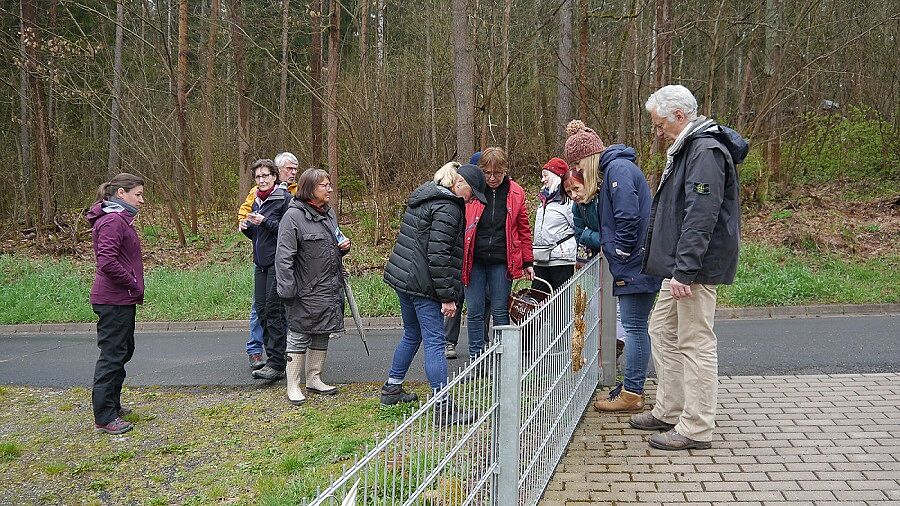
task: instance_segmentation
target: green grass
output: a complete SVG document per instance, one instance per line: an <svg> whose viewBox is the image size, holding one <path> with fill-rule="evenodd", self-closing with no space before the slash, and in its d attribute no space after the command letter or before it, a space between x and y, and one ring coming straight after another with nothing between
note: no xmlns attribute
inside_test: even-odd
<svg viewBox="0 0 900 506"><path fill-rule="evenodd" d="M0 462L7 462L16 460L22 455L23 451L22 447L19 443L13 442L0 442Z"/></svg>
<svg viewBox="0 0 900 506"><path fill-rule="evenodd" d="M720 304L724 306L773 306L803 304L900 302L900 256L893 254L875 259L861 260L830 253L797 253L783 247L744 243L735 285L720 288ZM88 297L93 276L93 266L49 257L38 261L19 255L2 254L0 258L0 324L71 322L93 322L96 317L91 310ZM139 321L177 321L246 319L249 311L252 282L252 267L248 263L233 261L188 269L157 268L147 272L145 302L138 312ZM399 309L394 291L384 283L380 271L371 271L350 279L363 316L398 316Z"/></svg>
<svg viewBox="0 0 900 506"><path fill-rule="evenodd" d="M89 302L90 289L93 279L93 266L47 257L39 262L21 255L1 254L0 259L0 324L67 322L92 322L96 319ZM229 263L207 265L189 269L160 268L149 270L145 275L146 292L144 305L139 308L138 321L181 321L243 319L248 318L253 282L252 264L234 261ZM387 316L399 314L395 292L382 281L382 273L375 271L352 277L351 281L361 312L367 316Z"/></svg>
<svg viewBox="0 0 900 506"><path fill-rule="evenodd" d="M727 306L772 306L841 303L855 304L864 303L900 303L900 256L896 255L870 260L849 259L833 254L808 254L798 255L783 247L772 247L755 244L743 244L737 277L733 285L720 287L719 302Z"/></svg>

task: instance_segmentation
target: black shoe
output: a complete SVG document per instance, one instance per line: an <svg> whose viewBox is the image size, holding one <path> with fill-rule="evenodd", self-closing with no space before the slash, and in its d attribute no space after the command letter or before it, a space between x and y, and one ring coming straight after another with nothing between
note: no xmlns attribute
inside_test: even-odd
<svg viewBox="0 0 900 506"><path fill-rule="evenodd" d="M447 398L438 403L435 407L435 423L440 426L457 425L467 425L473 423L476 419L478 415L476 410L466 411L459 409L451 399Z"/></svg>
<svg viewBox="0 0 900 506"><path fill-rule="evenodd" d="M380 401L382 405L394 405L398 403L406 403L415 402L419 399L416 394L405 391L402 387L402 384L390 384L386 383L382 385L380 393Z"/></svg>
<svg viewBox="0 0 900 506"><path fill-rule="evenodd" d="M286 378L286 374L284 370L277 370L267 365L262 368L258 370L254 370L252 373L252 377L256 379L262 379L270 381L275 381Z"/></svg>

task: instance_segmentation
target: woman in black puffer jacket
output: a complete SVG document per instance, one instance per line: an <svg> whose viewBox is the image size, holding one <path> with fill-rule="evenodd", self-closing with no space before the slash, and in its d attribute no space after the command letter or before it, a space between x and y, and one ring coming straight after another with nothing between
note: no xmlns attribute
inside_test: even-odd
<svg viewBox="0 0 900 506"><path fill-rule="evenodd" d="M438 391L447 379L447 363L444 354L445 340L443 316L452 317L458 309L456 303L463 289L461 278L463 254L463 230L465 223L464 203L475 197L483 202L485 181L482 171L473 165L460 166L452 161L437 171L433 180L418 187L409 197L398 238L385 270L384 280L398 293L405 332L395 351L388 379L381 389L381 402L386 405L416 401L416 396L402 389L402 382L420 345L424 342L425 352L425 371L433 391Z"/></svg>

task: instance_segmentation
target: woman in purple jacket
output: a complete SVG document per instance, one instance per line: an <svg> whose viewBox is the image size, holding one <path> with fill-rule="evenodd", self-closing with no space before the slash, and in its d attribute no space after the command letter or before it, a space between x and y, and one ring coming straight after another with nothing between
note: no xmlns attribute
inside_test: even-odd
<svg viewBox="0 0 900 506"><path fill-rule="evenodd" d="M99 187L97 201L85 215L92 227L92 238L96 261L96 272L90 295L93 311L98 315L97 336L100 355L95 368L92 396L95 430L111 434L121 434L133 429L132 424L121 418L131 411L121 406L121 390L126 374L124 366L132 358L135 348L134 338L136 305L143 303L144 283L140 242L133 225L138 209L143 203L144 182L141 178L127 173L121 173Z"/></svg>

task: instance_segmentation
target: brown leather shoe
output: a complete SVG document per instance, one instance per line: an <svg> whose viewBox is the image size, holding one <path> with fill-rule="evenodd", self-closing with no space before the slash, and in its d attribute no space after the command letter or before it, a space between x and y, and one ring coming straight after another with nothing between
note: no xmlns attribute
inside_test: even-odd
<svg viewBox="0 0 900 506"><path fill-rule="evenodd" d="M593 406L596 411L605 413L612 412L639 412L643 410L645 405L644 400L644 395L630 392L623 388L612 391L608 399L600 399L594 402Z"/></svg>
<svg viewBox="0 0 900 506"><path fill-rule="evenodd" d="M693 449L703 450L711 448L711 442L705 441L698 441L691 439L679 434L673 429L666 432L655 434L650 438L649 443L651 447L663 450L673 451Z"/></svg>
<svg viewBox="0 0 900 506"><path fill-rule="evenodd" d="M651 431L662 430L674 430L675 424L667 423L654 417L650 411L633 415L629 421L629 425L635 429Z"/></svg>

